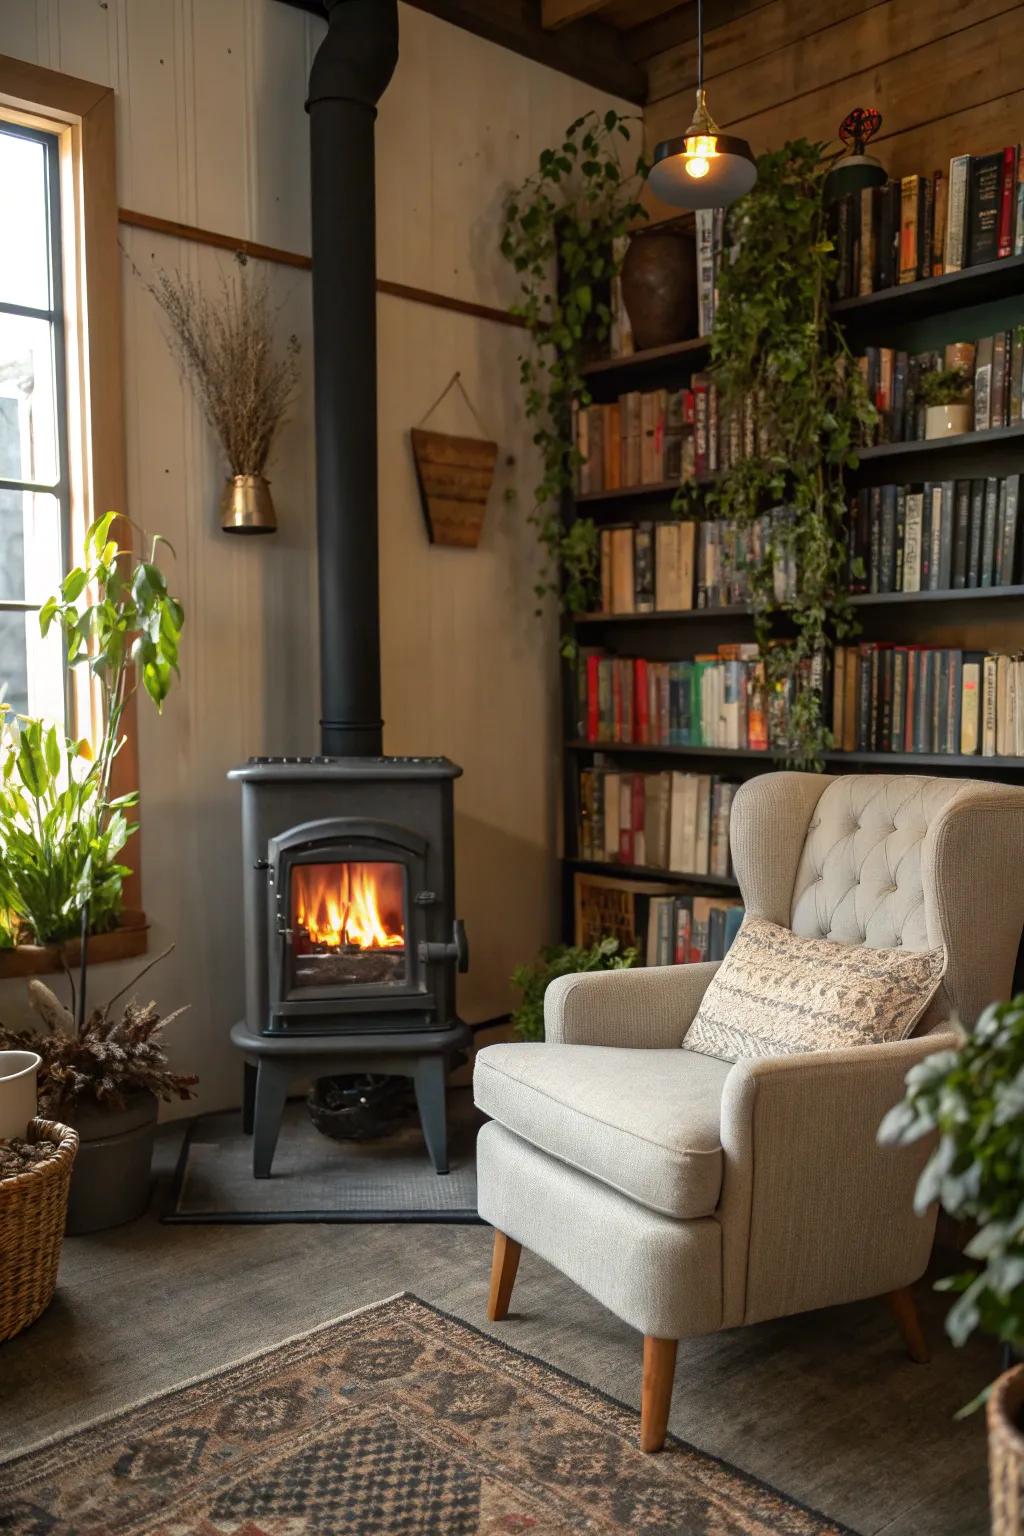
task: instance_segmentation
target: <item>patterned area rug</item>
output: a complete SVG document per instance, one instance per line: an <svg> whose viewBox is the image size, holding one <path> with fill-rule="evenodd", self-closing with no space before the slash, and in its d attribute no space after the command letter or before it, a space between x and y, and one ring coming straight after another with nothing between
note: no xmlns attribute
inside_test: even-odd
<svg viewBox="0 0 1024 1536"><path fill-rule="evenodd" d="M846 1536L850 1533L728 1465L673 1439L657 1457L637 1450L638 1414L577 1381L406 1295L396 1297L14 1459L0 1467L0 1530L7 1536L423 1536L478 1536L643 1533L661 1536Z"/></svg>

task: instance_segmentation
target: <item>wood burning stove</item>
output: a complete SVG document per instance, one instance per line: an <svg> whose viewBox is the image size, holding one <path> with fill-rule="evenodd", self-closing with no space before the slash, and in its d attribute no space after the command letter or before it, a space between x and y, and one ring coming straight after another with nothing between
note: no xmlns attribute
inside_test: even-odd
<svg viewBox="0 0 1024 1536"><path fill-rule="evenodd" d="M313 293L322 757L255 758L229 775L242 785L246 1015L230 1032L246 1062L243 1122L254 1138L254 1174L269 1177L287 1092L293 1077L345 1072L411 1076L428 1149L438 1173L447 1172L445 1082L448 1063L468 1044L470 1032L455 1013L455 972L467 966L466 941L454 911L453 782L462 770L444 758L382 757L379 620L374 118L398 58L398 0L326 0L330 22L310 74Z"/></svg>
<svg viewBox="0 0 1024 1536"><path fill-rule="evenodd" d="M352 1034L449 1028L455 1017L454 974L468 966L468 953L463 924L455 917L452 848L452 785L462 771L445 758L310 758L256 758L230 774L243 785L247 1025L252 1034Z"/></svg>

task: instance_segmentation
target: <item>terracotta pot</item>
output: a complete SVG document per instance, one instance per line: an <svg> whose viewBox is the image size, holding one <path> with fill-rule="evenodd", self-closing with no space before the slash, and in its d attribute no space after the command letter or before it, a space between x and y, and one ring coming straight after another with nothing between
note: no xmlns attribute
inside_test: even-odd
<svg viewBox="0 0 1024 1536"><path fill-rule="evenodd" d="M79 1235L121 1225L142 1215L149 1203L152 1155L157 1119L157 1099L146 1091L129 1096L124 1109L103 1109L94 1104L68 1111L67 1118L79 1134L79 1149L72 1175L66 1228L68 1235Z"/></svg>
<svg viewBox="0 0 1024 1536"><path fill-rule="evenodd" d="M1024 1413L1024 1365L1019 1365L1001 1376L994 1385L987 1406L989 1453L992 1536L1021 1536L1024 1531Z"/></svg>
<svg viewBox="0 0 1024 1536"><path fill-rule="evenodd" d="M970 405L966 403L952 403L926 407L925 436L928 440L963 434L971 431L970 412Z"/></svg>
<svg viewBox="0 0 1024 1536"><path fill-rule="evenodd" d="M633 233L621 272L622 297L631 325L636 349L641 350L670 345L696 336L698 319L696 258L693 232L672 221Z"/></svg>

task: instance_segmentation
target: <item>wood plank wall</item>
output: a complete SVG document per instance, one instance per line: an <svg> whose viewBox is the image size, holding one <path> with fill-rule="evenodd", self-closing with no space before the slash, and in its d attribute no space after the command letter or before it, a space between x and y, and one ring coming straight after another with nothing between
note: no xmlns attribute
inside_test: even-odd
<svg viewBox="0 0 1024 1536"><path fill-rule="evenodd" d="M1019 0L816 0L766 0L706 34L705 75L711 110L722 128L748 137L756 154L799 136L834 141L840 119L855 105L876 105L884 115L877 151L892 176L935 170L960 152L983 153L1024 138L1024 88L1018 64L1024 39L1024 4ZM691 114L696 65L696 46L689 36L649 57L650 94L645 123L648 146L683 129ZM667 216L671 210L652 202L653 216Z"/></svg>

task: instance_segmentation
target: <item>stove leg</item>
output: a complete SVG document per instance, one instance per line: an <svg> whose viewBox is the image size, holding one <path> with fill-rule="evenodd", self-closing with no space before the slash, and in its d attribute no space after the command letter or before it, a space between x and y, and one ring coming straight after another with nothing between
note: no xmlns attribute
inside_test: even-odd
<svg viewBox="0 0 1024 1536"><path fill-rule="evenodd" d="M288 1064L262 1058L258 1065L255 1091L253 1157L253 1170L255 1178L269 1178L286 1101L290 1078Z"/></svg>
<svg viewBox="0 0 1024 1536"><path fill-rule="evenodd" d="M446 1103L447 1060L442 1054L423 1057L417 1064L414 1081L417 1104L424 1137L435 1171L439 1175L448 1173Z"/></svg>
<svg viewBox="0 0 1024 1536"><path fill-rule="evenodd" d="M249 1135L253 1134L257 1075L257 1066L247 1061L243 1065L244 1071L243 1090L242 1123L243 1133Z"/></svg>

